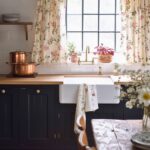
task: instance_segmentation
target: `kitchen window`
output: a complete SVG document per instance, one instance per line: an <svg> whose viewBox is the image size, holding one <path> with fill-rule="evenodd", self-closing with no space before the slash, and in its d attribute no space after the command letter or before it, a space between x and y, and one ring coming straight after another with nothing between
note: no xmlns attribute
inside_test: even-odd
<svg viewBox="0 0 150 150"><path fill-rule="evenodd" d="M87 46L91 47L90 48L90 52L93 52L94 48L102 43L106 46L115 49L116 52L120 51L120 4L120 0L67 0L66 17L66 21L67 41L68 43L72 43L75 45L77 53L78 52L85 52Z"/></svg>

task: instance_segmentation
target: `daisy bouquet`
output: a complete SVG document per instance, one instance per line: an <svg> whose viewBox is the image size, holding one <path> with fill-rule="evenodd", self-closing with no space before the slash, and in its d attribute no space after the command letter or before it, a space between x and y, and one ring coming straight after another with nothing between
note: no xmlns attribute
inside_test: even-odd
<svg viewBox="0 0 150 150"><path fill-rule="evenodd" d="M127 100L126 104L126 108L127 107L131 109L134 107L149 107L150 105L150 72L149 70L145 71L137 70L139 71L124 71L123 74L129 74L133 82L132 84L122 86L121 89L121 98L125 98Z"/></svg>
<svg viewBox="0 0 150 150"><path fill-rule="evenodd" d="M120 95L121 99L127 100L126 101L126 107L130 109L134 108L135 107L139 108L143 108L144 110L143 122L144 126L150 125L150 71L148 70L144 71L140 70L136 71L124 71L123 74L131 75L130 76L133 82L132 84L129 84L121 86L121 93Z"/></svg>

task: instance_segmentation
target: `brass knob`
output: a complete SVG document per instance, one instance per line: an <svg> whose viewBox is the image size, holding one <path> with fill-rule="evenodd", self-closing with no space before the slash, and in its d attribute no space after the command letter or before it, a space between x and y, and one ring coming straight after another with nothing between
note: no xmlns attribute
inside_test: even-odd
<svg viewBox="0 0 150 150"><path fill-rule="evenodd" d="M37 95L38 94L41 92L38 88L36 91Z"/></svg>
<svg viewBox="0 0 150 150"><path fill-rule="evenodd" d="M7 90L3 89L2 88L1 93L5 94L7 92L5 91Z"/></svg>

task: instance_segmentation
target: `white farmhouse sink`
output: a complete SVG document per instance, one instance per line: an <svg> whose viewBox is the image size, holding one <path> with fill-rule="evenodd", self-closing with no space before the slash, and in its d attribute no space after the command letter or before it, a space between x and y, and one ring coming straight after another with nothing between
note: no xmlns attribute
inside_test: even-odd
<svg viewBox="0 0 150 150"><path fill-rule="evenodd" d="M101 104L115 104L119 103L119 98L118 98L120 94L120 87L119 89L118 85L114 85L113 81L110 76L106 76L102 77L98 76L94 77L96 76L86 77L88 76L83 77L84 76L80 77L65 77L64 80L64 84L59 86L59 99L60 103L69 104L75 104L77 100L78 94L79 85L82 84L96 85L97 90L98 102Z"/></svg>
<svg viewBox="0 0 150 150"><path fill-rule="evenodd" d="M88 84L95 84L96 85L100 84L111 85L109 84L113 85L114 84L111 78L112 77L107 76L103 77L96 77L98 76L94 77L96 76L92 77L93 76L89 77L84 76L86 77L81 76L83 77L66 77L64 78L64 82L65 86L67 84L71 85L69 84L73 85L71 84L75 85L73 84L79 84L77 85L81 84L85 84L83 83Z"/></svg>

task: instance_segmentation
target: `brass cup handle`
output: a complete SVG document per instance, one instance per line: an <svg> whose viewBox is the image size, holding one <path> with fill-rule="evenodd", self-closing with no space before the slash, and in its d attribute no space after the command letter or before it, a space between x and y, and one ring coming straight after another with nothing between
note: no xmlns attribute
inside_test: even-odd
<svg viewBox="0 0 150 150"><path fill-rule="evenodd" d="M41 91L38 89L36 91L37 94L40 94Z"/></svg>
<svg viewBox="0 0 150 150"><path fill-rule="evenodd" d="M2 94L5 94L6 92L5 88L4 90L3 88L1 91Z"/></svg>

